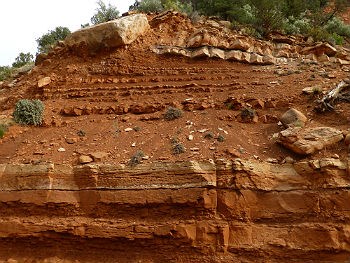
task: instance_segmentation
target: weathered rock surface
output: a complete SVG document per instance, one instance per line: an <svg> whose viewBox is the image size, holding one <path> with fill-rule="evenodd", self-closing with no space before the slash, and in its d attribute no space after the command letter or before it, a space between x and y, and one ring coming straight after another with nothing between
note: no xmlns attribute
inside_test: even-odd
<svg viewBox="0 0 350 263"><path fill-rule="evenodd" d="M296 260L318 261L321 254L328 262L342 262L350 256L348 233L350 216L348 201L350 194L347 187L350 183L348 162L343 162L338 159L324 159L285 164L260 163L256 161L237 161L164 163L142 164L132 168L122 165L91 165L76 166L48 164L36 165L0 165L0 259L9 259L21 262L36 253L40 254L43 262L49 258L71 262L78 258L82 262L112 262L127 255L127 262L144 259L162 262L174 261L199 262L240 262L244 261L265 262L284 262ZM260 256L259 261L254 259L257 252ZM102 247L105 254L101 256Z"/></svg>
<svg viewBox="0 0 350 263"><path fill-rule="evenodd" d="M152 51L158 54L176 54L192 58L207 56L207 57L238 61L244 63L265 65L268 64L281 64L292 61L301 60L304 62L337 63L344 65L349 64L349 57L343 56L344 48L338 47L334 47L327 43L309 43L299 37L293 37L277 34L269 36L272 41L259 40L239 33L226 26L224 22L219 22L211 20L203 20L199 22L199 27L194 26L193 30L188 31L184 30L176 33L176 36L171 43L166 44L160 43L152 48ZM159 26L159 23L176 18L185 21L189 19L178 13L172 13L168 11L152 18L150 22L151 26Z"/></svg>
<svg viewBox="0 0 350 263"><path fill-rule="evenodd" d="M85 46L91 51L94 52L104 48L114 48L132 43L134 41L140 36L144 34L149 28L148 20L146 15L142 14L136 14L128 16L122 17L118 19L104 23L81 29L73 33L67 37L65 41L65 45L73 49L78 47Z"/></svg>
<svg viewBox="0 0 350 263"><path fill-rule="evenodd" d="M45 77L41 79L38 81L38 86L39 88L49 85L51 82L51 78L49 77Z"/></svg>
<svg viewBox="0 0 350 263"><path fill-rule="evenodd" d="M307 117L301 112L293 108L292 108L287 111L281 116L280 120L282 123L286 128L296 126L302 127L304 126L306 121L307 121Z"/></svg>
<svg viewBox="0 0 350 263"><path fill-rule="evenodd" d="M322 127L303 129L299 127L291 127L279 133L278 141L284 146L288 148L296 153L304 155L312 154L317 151L322 149L327 146L331 145L340 141L345 137L342 132L334 128L328 127Z"/></svg>

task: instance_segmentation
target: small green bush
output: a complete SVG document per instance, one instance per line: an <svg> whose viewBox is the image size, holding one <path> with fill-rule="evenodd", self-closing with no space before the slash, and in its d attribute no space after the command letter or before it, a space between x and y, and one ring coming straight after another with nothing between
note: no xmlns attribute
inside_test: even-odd
<svg viewBox="0 0 350 263"><path fill-rule="evenodd" d="M0 81L2 81L6 80L10 78L12 74L12 68L8 66L0 66Z"/></svg>
<svg viewBox="0 0 350 263"><path fill-rule="evenodd" d="M2 124L0 124L0 139L3 138L7 130L7 126Z"/></svg>
<svg viewBox="0 0 350 263"><path fill-rule="evenodd" d="M173 107L169 107L165 113L164 115L164 119L168 121L177 119L181 117L182 117L183 113L181 110Z"/></svg>
<svg viewBox="0 0 350 263"><path fill-rule="evenodd" d="M138 4L139 5L135 8L139 11L147 13L156 12L154 13L161 12L164 10L164 9L160 0L143 0Z"/></svg>
<svg viewBox="0 0 350 263"><path fill-rule="evenodd" d="M37 126L42 124L43 119L44 105L41 100L30 100L24 99L19 101L18 101L15 106L15 111L14 109L13 116L16 123L27 125L33 125Z"/></svg>
<svg viewBox="0 0 350 263"><path fill-rule="evenodd" d="M223 135L219 135L217 138L217 141L220 142L224 142L225 141L225 137Z"/></svg>
<svg viewBox="0 0 350 263"><path fill-rule="evenodd" d="M335 17L328 21L325 27L326 30L330 33L335 34L339 36L350 37L350 26L345 24L343 21L336 17Z"/></svg>
<svg viewBox="0 0 350 263"><path fill-rule="evenodd" d="M207 132L204 136L205 139L210 139L214 138L214 134L211 132Z"/></svg>
<svg viewBox="0 0 350 263"><path fill-rule="evenodd" d="M177 144L174 144L173 149L173 154L176 155L180 154L185 152L185 146L184 148L183 144L179 143L175 143Z"/></svg>
<svg viewBox="0 0 350 263"><path fill-rule="evenodd" d="M139 151L136 152L131 158L128 163L129 166L133 167L141 163L142 159L145 155L144 152L139 150Z"/></svg>
<svg viewBox="0 0 350 263"><path fill-rule="evenodd" d="M78 132L77 130L77 135L80 137L84 137L86 134L87 133L83 130L79 130Z"/></svg>

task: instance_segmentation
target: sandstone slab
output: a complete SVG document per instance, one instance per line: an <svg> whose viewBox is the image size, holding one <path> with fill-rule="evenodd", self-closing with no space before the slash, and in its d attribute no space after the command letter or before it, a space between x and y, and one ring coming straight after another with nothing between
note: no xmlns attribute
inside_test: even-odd
<svg viewBox="0 0 350 263"><path fill-rule="evenodd" d="M129 16L123 17L115 20L89 27L81 29L73 33L66 38L65 43L67 46L74 49L75 47L86 46L91 51L97 51L104 48L114 48L125 45L130 44L134 41L140 36L144 34L149 28L148 20L146 15L142 14L136 14Z"/></svg>
<svg viewBox="0 0 350 263"><path fill-rule="evenodd" d="M344 136L342 132L334 128L328 127L319 127L306 129L302 129L299 127L291 127L279 133L278 142L287 148L299 154L306 155L315 153L317 151L322 149L327 146L334 144L342 140Z"/></svg>

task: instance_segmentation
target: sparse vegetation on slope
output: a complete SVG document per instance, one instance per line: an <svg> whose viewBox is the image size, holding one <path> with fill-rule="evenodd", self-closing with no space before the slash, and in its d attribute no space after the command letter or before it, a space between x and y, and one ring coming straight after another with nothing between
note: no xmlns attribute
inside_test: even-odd
<svg viewBox="0 0 350 263"><path fill-rule="evenodd" d="M32 125L36 126L41 125L43 120L44 104L39 100L30 100L24 99L19 101L18 101L15 106L15 111L14 109L13 115L15 122L25 125Z"/></svg>

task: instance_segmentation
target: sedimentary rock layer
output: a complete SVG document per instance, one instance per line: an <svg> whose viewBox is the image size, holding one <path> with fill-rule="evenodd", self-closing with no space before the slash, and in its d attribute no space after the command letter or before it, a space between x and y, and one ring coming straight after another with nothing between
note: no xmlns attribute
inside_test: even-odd
<svg viewBox="0 0 350 263"><path fill-rule="evenodd" d="M348 163L335 159L327 159L299 162L292 164L274 164L237 160L232 161L161 163L143 164L133 167L122 165L94 164L77 166L46 164L36 165L0 165L0 260L28 260L37 254L36 260L50 262L72 262L76 260L83 262L115 262L115 258L120 258L119 262L134 262L138 260L154 262L229 262L267 262L289 262L297 259L306 262L322 261L333 262L344 262L350 257L349 234L350 207L348 201L350 196L349 185L350 181Z"/></svg>

